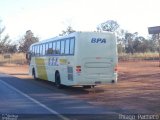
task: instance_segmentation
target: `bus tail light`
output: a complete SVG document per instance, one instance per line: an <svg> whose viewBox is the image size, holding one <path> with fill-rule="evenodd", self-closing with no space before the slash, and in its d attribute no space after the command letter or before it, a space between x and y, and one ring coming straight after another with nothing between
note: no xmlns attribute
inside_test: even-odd
<svg viewBox="0 0 160 120"><path fill-rule="evenodd" d="M114 72L118 72L118 65L116 64L114 68Z"/></svg>
<svg viewBox="0 0 160 120"><path fill-rule="evenodd" d="M81 66L76 66L76 72L79 73L81 72Z"/></svg>

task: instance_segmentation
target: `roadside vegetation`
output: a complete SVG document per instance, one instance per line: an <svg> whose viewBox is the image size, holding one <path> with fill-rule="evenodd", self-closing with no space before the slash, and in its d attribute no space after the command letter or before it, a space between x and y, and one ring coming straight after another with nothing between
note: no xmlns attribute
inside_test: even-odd
<svg viewBox="0 0 160 120"><path fill-rule="evenodd" d="M26 55L25 53L16 53L12 54L1 54L0 57L0 65L13 64L21 65L26 64L27 64Z"/></svg>
<svg viewBox="0 0 160 120"><path fill-rule="evenodd" d="M149 60L159 60L159 53L158 52L152 53L154 52L149 52L145 53L137 53L131 54L125 53L121 53L118 55L119 61L134 61Z"/></svg>

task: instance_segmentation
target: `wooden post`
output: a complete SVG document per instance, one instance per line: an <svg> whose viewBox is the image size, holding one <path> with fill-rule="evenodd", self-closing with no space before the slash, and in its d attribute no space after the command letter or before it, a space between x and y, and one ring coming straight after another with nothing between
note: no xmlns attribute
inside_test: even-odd
<svg viewBox="0 0 160 120"><path fill-rule="evenodd" d="M158 40L159 46L158 50L159 52L159 68L160 66L160 41L159 37L160 33L158 33Z"/></svg>
<svg viewBox="0 0 160 120"><path fill-rule="evenodd" d="M158 41L159 47L158 45L159 58L159 68L160 66L160 41L159 37L160 33L160 26L156 26L154 27L149 27L148 30L149 34L156 34L154 35L158 34Z"/></svg>

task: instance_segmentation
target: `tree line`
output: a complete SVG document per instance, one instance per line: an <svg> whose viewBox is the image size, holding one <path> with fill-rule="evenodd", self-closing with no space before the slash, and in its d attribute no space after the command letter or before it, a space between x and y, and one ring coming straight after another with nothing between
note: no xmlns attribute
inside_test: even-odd
<svg viewBox="0 0 160 120"><path fill-rule="evenodd" d="M21 38L19 39L21 40L17 41L19 43L12 43L12 41L7 33L7 35L4 34L5 28L6 27L1 24L2 21L0 21L0 54L12 53L21 52L26 53L28 50L31 44L32 44L39 41L39 38L34 36L33 32L31 30L27 30L25 35Z"/></svg>
<svg viewBox="0 0 160 120"><path fill-rule="evenodd" d="M98 31L104 31L115 32L117 35L117 40L118 52L121 53L132 53L130 54L138 53L153 52L157 52L158 50L158 36L156 35L151 35L151 37L146 38L138 34L138 32L133 32L135 33L128 32L128 31L121 28L120 29L120 25L116 22L118 21L111 20L109 20L105 22L98 25L97 28Z"/></svg>
<svg viewBox="0 0 160 120"><path fill-rule="evenodd" d="M120 29L120 25L116 22L118 21L111 20L109 20L97 25L96 30L97 30L96 32L108 31L109 32L115 32L117 35L117 40L118 52L121 53L132 53L130 54L138 53L153 52L157 52L158 50L158 36L156 35L152 35L151 37L147 38L144 37L139 35L138 32L133 32L135 33L128 32L128 31L121 28ZM5 53L9 53L22 52L26 53L31 44L32 44L39 41L39 38L34 36L33 32L31 30L27 30L24 36L19 40L17 44L13 43L11 43L11 39L10 39L9 35L3 35L3 34L5 30L5 26L2 26L0 20L0 52L1 54ZM61 36L69 34L74 32L77 30L75 30L70 26L69 26L59 34Z"/></svg>

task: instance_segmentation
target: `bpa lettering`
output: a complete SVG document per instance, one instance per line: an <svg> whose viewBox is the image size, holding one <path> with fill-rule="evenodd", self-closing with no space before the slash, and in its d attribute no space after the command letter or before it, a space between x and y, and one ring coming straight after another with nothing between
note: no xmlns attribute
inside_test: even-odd
<svg viewBox="0 0 160 120"><path fill-rule="evenodd" d="M91 41L91 43L106 43L106 39L104 38L92 38Z"/></svg>

